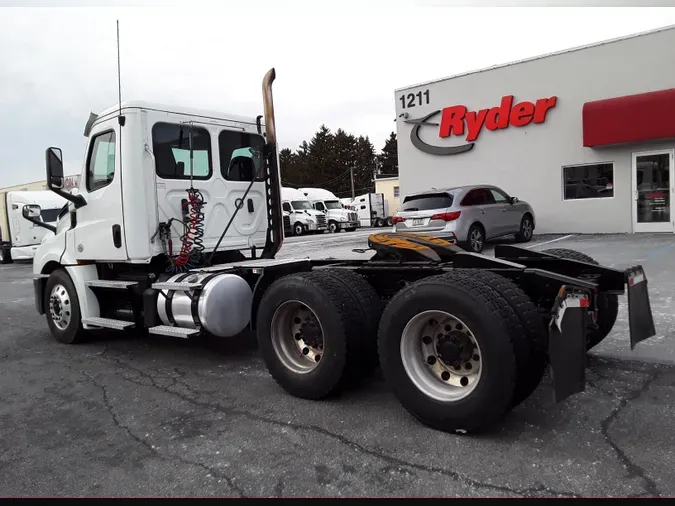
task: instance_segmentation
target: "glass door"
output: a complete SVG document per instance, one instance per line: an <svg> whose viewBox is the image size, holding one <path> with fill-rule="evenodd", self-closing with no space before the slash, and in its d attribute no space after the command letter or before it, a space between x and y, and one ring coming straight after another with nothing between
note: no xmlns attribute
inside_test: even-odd
<svg viewBox="0 0 675 506"><path fill-rule="evenodd" d="M663 151L641 152L633 154L632 166L633 198L633 232L674 232L672 209L673 199L672 183L673 159L673 150L665 150Z"/></svg>

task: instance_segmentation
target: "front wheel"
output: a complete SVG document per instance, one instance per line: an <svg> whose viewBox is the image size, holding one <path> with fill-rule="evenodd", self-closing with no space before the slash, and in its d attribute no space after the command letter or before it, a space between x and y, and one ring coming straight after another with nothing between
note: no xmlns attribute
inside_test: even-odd
<svg viewBox="0 0 675 506"><path fill-rule="evenodd" d="M11 249L7 247L0 247L0 264L8 264L12 262L11 255Z"/></svg>
<svg viewBox="0 0 675 506"><path fill-rule="evenodd" d="M339 231L337 223L333 221L330 221L328 225L328 229L329 233L335 233Z"/></svg>
<svg viewBox="0 0 675 506"><path fill-rule="evenodd" d="M73 344L83 341L85 336L85 331L82 326L80 315L79 301L75 287L69 275L63 270L55 270L48 278L45 289L45 299L44 304L47 321L53 337L59 342L65 344Z"/></svg>
<svg viewBox="0 0 675 506"><path fill-rule="evenodd" d="M300 223L296 223L294 226L293 233L294 231L294 235L298 236L302 235L304 231L304 227Z"/></svg>

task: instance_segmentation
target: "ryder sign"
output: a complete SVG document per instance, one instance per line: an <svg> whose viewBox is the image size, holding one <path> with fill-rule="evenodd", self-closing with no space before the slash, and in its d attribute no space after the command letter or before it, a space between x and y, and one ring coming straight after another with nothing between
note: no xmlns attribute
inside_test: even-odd
<svg viewBox="0 0 675 506"><path fill-rule="evenodd" d="M404 119L406 123L415 125L411 132L411 141L418 149L431 154L441 155L456 154L473 149L474 143L485 129L492 131L512 127L522 127L531 123L538 124L545 122L548 111L556 105L558 97L541 98L534 102L526 101L519 102L514 105L514 97L510 95L502 97L500 105L475 111L469 110L465 105L455 105L438 110L418 119ZM463 137L467 143L459 146L435 146L422 141L419 135L420 126L438 126L438 134L440 138L457 137ZM428 121L440 113L440 124Z"/></svg>

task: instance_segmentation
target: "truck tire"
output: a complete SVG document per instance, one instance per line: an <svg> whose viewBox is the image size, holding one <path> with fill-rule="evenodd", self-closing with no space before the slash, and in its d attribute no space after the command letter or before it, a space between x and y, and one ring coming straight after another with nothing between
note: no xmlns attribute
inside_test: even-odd
<svg viewBox="0 0 675 506"><path fill-rule="evenodd" d="M532 216L528 213L526 213L521 220L519 232L515 234L516 241L521 243L528 242L532 239L534 227Z"/></svg>
<svg viewBox="0 0 675 506"><path fill-rule="evenodd" d="M338 392L353 382L359 367L360 358L359 341L361 332L359 311L356 302L342 285L337 283L331 274L320 271L313 271L285 276L272 283L262 296L256 321L259 348L268 370L276 382L289 393L297 397L316 400Z"/></svg>
<svg viewBox="0 0 675 506"><path fill-rule="evenodd" d="M335 233L339 232L339 229L336 221L330 221L328 224L328 232L331 233Z"/></svg>
<svg viewBox="0 0 675 506"><path fill-rule="evenodd" d="M392 227L393 225L393 217L387 217L386 220L386 226L388 227Z"/></svg>
<svg viewBox="0 0 675 506"><path fill-rule="evenodd" d="M82 327L78 296L74 285L68 273L64 270L59 269L52 272L47 280L44 295L44 305L47 322L53 337L59 342L65 344L75 344L85 341L86 332Z"/></svg>
<svg viewBox="0 0 675 506"><path fill-rule="evenodd" d="M378 339L380 363L384 376L397 398L406 409L426 425L443 431L464 433L483 431L501 419L510 410L517 378L517 365L515 339L524 332L518 318L509 304L486 283L461 272L450 272L413 283L400 291L392 298L382 315Z"/></svg>
<svg viewBox="0 0 675 506"><path fill-rule="evenodd" d="M548 335L538 308L526 293L512 281L505 277L490 271L470 269L471 276L485 283L497 292L511 307L517 316L524 331L514 343L516 354L517 376L511 407L515 407L530 396L538 387L546 371L548 364Z"/></svg>
<svg viewBox="0 0 675 506"><path fill-rule="evenodd" d="M12 262L11 255L11 249L7 247L1 245L0 250L0 264L9 264Z"/></svg>
<svg viewBox="0 0 675 506"><path fill-rule="evenodd" d="M380 319L384 308L384 304L372 285L362 276L352 270L335 268L322 271L333 278L335 283L340 284L350 295L352 299L356 302L360 318L359 322L360 334L359 342L360 348L360 366L357 372L357 377L365 377L372 373L379 365L379 360L377 348L377 336Z"/></svg>
<svg viewBox="0 0 675 506"><path fill-rule="evenodd" d="M618 296L614 294L600 294L598 297L598 311L597 320L598 330L589 332L587 336L587 343L586 347L587 351L598 345L611 331L616 321L618 313ZM551 249L543 250L542 252L563 258L585 262L597 265L600 265L595 259L583 253L574 250L562 248Z"/></svg>
<svg viewBox="0 0 675 506"><path fill-rule="evenodd" d="M303 225L302 224L298 222L299 223L295 223L293 227L293 235L298 236L299 236L303 235L304 229Z"/></svg>

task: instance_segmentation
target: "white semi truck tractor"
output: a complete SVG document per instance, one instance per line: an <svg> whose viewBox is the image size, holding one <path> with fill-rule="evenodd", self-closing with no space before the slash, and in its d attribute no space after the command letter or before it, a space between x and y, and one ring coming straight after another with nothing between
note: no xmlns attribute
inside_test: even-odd
<svg viewBox="0 0 675 506"><path fill-rule="evenodd" d="M288 214L293 235L297 235L323 233L327 228L327 218L324 212L316 210L304 194L299 190L294 188L282 187L281 191L282 203L282 211Z"/></svg>
<svg viewBox="0 0 675 506"><path fill-rule="evenodd" d="M0 192L0 263L7 264L15 260L31 260L38 246L45 237L54 233L58 215L67 201L63 198L50 191L16 191ZM39 205L41 209L40 215L30 220L23 219L23 209L24 205ZM35 220L42 222L45 226L35 224Z"/></svg>
<svg viewBox="0 0 675 506"><path fill-rule="evenodd" d="M36 307L56 340L66 345L81 342L101 328L188 338L203 335L226 339L253 331L270 375L290 394L307 399L322 399L365 378L378 366L400 403L423 423L444 431L477 432L495 424L536 389L548 365L553 371L555 396L558 401L584 389L585 351L600 342L614 326L620 294L628 293L631 346L655 334L645 274L641 267L619 270L602 266L579 252L562 249L541 252L498 244L493 257L470 253L430 236L383 233L368 237L369 255L362 259L275 258L283 243L282 202L272 91L273 69L263 79L264 120L141 102L124 103L89 118L84 131L88 140L78 195L63 192L63 158L58 147L46 150L48 188L69 201L53 234L38 247L33 262ZM22 212L27 218L40 216L40 205L24 205Z"/></svg>
<svg viewBox="0 0 675 506"><path fill-rule="evenodd" d="M330 191L320 188L300 188L300 190L308 199L312 204L315 209L326 213L328 224L328 231L333 234L342 230L353 231L361 226L356 212L344 208L340 200Z"/></svg>

